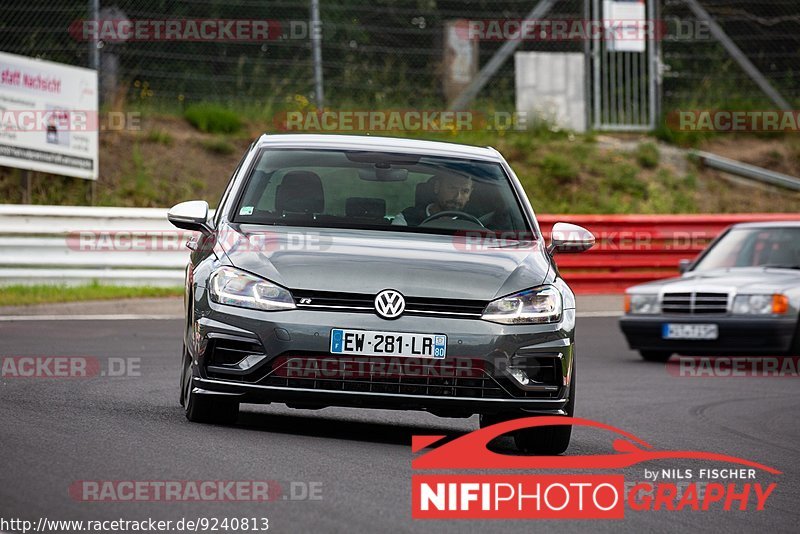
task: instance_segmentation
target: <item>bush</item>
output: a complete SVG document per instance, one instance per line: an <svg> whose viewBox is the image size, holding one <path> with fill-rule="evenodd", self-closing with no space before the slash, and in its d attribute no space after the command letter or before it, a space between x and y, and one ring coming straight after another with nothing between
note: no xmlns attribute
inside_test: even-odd
<svg viewBox="0 0 800 534"><path fill-rule="evenodd" d="M208 133L234 133L238 131L242 128L242 122L239 116L234 112L217 104L207 103L200 103L189 106L185 109L184 116L188 122L200 131Z"/></svg>
<svg viewBox="0 0 800 534"><path fill-rule="evenodd" d="M208 151L214 153L222 155L228 155L234 153L236 149L234 145L224 139L213 139L209 140L205 140L201 141L201 146Z"/></svg>
<svg viewBox="0 0 800 534"><path fill-rule="evenodd" d="M694 148L699 146L702 141L706 140L718 135L716 132L698 131L679 131L676 127L668 125L662 121L662 124L658 126L654 132L654 136L661 141L674 145L686 148Z"/></svg>
<svg viewBox="0 0 800 534"><path fill-rule="evenodd" d="M162 144L170 147L173 143L173 139L172 135L168 132L160 129L155 129L148 132L145 138L148 142Z"/></svg>
<svg viewBox="0 0 800 534"><path fill-rule="evenodd" d="M633 166L626 163L622 163L610 169L610 173L607 180L607 183L613 191L631 195L637 198L646 199L648 191L647 184L638 178L638 170Z"/></svg>
<svg viewBox="0 0 800 534"><path fill-rule="evenodd" d="M653 168L657 167L659 163L660 155L658 148L654 143L643 143L638 145L636 152L636 159L641 166L645 168Z"/></svg>
<svg viewBox="0 0 800 534"><path fill-rule="evenodd" d="M571 181L577 179L579 174L579 169L572 159L564 155L556 153L550 153L543 157L541 163L542 171L545 176L555 178L558 182Z"/></svg>

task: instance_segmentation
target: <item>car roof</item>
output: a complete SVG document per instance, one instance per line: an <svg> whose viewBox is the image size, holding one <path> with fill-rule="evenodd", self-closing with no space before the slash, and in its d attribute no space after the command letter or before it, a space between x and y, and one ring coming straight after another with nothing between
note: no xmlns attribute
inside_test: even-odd
<svg viewBox="0 0 800 534"><path fill-rule="evenodd" d="M359 135L303 134L264 134L257 140L257 147L307 148L385 151L400 153L408 153L482 160L499 162L503 159L496 150L490 147L480 147L454 143L401 138Z"/></svg>
<svg viewBox="0 0 800 534"><path fill-rule="evenodd" d="M740 223L733 225L733 228L775 228L794 227L792 228L800 227L800 220L787 220L785 221L772 221L754 222Z"/></svg>

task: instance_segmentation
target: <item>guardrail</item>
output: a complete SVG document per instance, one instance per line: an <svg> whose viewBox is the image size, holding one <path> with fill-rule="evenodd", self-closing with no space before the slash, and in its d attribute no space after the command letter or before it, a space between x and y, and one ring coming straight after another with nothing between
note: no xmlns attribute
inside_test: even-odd
<svg viewBox="0 0 800 534"><path fill-rule="evenodd" d="M29 283L53 283L76 284L97 280L102 283L125 285L179 286L183 284L183 271L188 259L188 251L184 245L186 240L166 219L167 209L149 208L136 208L18 205L0 205L0 284ZM160 241L157 246L149 246L154 240Z"/></svg>
<svg viewBox="0 0 800 534"><path fill-rule="evenodd" d="M185 243L191 233L177 230L166 221L166 209L146 208L111 208L11 205L0 205L0 284L23 283L84 283L92 280L123 285L181 285L188 254ZM581 225L593 232L597 239L596 248L581 254L555 256L561 273L577 293L619 293L632 284L677 275L678 262L684 258L693 258L726 227L739 222L787 220L800 220L800 214L737 214L729 215L539 215L538 219L546 238L554 222L563 221Z"/></svg>

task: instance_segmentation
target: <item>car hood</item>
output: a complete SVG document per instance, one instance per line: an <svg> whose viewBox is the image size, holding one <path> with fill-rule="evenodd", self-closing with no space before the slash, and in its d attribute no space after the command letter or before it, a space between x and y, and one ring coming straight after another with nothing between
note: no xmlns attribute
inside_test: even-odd
<svg viewBox="0 0 800 534"><path fill-rule="evenodd" d="M232 265L263 277L290 289L298 289L373 294L390 287L408 296L489 300L542 284L548 272L550 263L545 251L535 244L468 250L463 240L448 236L383 231L327 229L249 225L231 223L223 225L217 233L218 241Z"/></svg>
<svg viewBox="0 0 800 534"><path fill-rule="evenodd" d="M667 291L671 292L712 291L720 291L755 292L762 291L769 292L787 289L800 285L800 271L796 270L756 267L742 268L718 269L696 273L688 273L681 277L662 280L636 286L636 288Z"/></svg>

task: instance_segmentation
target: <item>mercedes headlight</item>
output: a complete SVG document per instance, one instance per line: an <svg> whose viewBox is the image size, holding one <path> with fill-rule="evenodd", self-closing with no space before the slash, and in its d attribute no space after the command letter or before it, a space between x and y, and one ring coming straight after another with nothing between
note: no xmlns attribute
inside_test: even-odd
<svg viewBox="0 0 800 534"><path fill-rule="evenodd" d="M737 295L734 299L732 309L732 313L738 315L755 315L778 314L786 313L788 310L788 300L786 296L778 294L755 294L753 295Z"/></svg>
<svg viewBox="0 0 800 534"><path fill-rule="evenodd" d="M626 295L625 310L627 313L636 314L656 314L660 313L659 298L657 294L631 294Z"/></svg>
<svg viewBox="0 0 800 534"><path fill-rule="evenodd" d="M295 308L294 299L288 290L269 281L231 267L221 267L212 274L210 278L209 288L211 300L216 303L254 309L271 311L291 309Z"/></svg>
<svg viewBox="0 0 800 534"><path fill-rule="evenodd" d="M527 290L489 302L483 313L482 319L493 322L507 324L525 324L548 323L556 322L561 318L562 310L562 300L560 292L553 286L547 285Z"/></svg>

